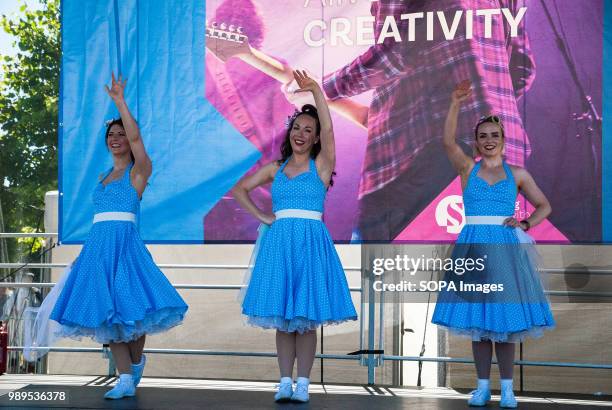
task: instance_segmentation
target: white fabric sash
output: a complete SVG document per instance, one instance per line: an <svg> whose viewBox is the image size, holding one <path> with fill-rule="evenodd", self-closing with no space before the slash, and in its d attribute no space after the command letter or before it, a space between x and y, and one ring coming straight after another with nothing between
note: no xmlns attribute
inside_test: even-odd
<svg viewBox="0 0 612 410"><path fill-rule="evenodd" d="M466 216L466 225L502 225L505 220L511 216ZM531 236L525 232L519 227L515 227L515 231L519 241L521 243L535 244L535 240Z"/></svg>
<svg viewBox="0 0 612 410"><path fill-rule="evenodd" d="M277 220L285 218L298 218L318 220L321 221L322 219L322 213L317 211L306 210L300 209L286 209L275 212L275 216Z"/></svg>
<svg viewBox="0 0 612 410"><path fill-rule="evenodd" d="M466 216L466 225L502 225L505 220L511 216Z"/></svg>
<svg viewBox="0 0 612 410"><path fill-rule="evenodd" d="M93 223L108 221L124 221L136 223L136 216L134 213L126 212L104 212L102 213L98 213L94 215Z"/></svg>

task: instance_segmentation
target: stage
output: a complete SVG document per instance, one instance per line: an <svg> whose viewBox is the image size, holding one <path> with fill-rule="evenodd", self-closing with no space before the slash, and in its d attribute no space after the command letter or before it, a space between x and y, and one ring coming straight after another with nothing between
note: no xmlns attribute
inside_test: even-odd
<svg viewBox="0 0 612 410"><path fill-rule="evenodd" d="M272 398L275 387L275 382L265 382L225 380L150 378L143 379L135 397L116 401L104 400L103 395L115 381L115 377L91 376L39 375L2 375L0 379L0 407L20 409L174 409L341 409L362 410L383 409L388 410L411 409L428 410L461 409L468 408L466 402L470 391L458 391L446 388L433 388L389 387L358 385L311 385L310 403L305 404L291 403L275 404ZM529 410L542 409L593 409L612 408L612 396L593 396L550 393L517 394L520 409ZM29 401L10 399L8 394L12 392L29 392L48 395L52 392L64 393L64 399ZM499 395L495 395L487 408L499 408Z"/></svg>

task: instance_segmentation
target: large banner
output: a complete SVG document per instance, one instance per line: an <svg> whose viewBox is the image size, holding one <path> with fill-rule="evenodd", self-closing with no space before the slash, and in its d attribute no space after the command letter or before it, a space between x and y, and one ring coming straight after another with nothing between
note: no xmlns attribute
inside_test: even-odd
<svg viewBox="0 0 612 410"><path fill-rule="evenodd" d="M362 241L453 242L465 222L460 183L441 146L441 136L454 85L466 79L472 81L473 95L460 112L457 138L467 152L472 153L474 126L482 115L497 114L504 124L506 162L527 168L553 205L551 218L529 232L540 242L593 243L612 240L609 189L612 173L605 163L606 140L602 140L602 94L607 78L602 77L606 54L608 0L435 0L311 0L280 2L271 0L93 1L63 0L63 38L61 132L61 208L60 239L66 243L83 241L92 217L91 193L101 173L112 164L104 143L104 122L116 115L103 89L113 70L128 77L127 98L154 164L154 172L142 201L141 234L147 242L248 242L255 239L259 222L240 207L229 192L241 177L280 157L279 148L286 135L286 118L309 99L292 94L291 68L307 69L322 85L332 110L337 152L336 175L326 201L325 222L337 242ZM253 200L267 211L271 210L270 186L251 191ZM520 195L515 207L517 218L526 218L534 208Z"/></svg>

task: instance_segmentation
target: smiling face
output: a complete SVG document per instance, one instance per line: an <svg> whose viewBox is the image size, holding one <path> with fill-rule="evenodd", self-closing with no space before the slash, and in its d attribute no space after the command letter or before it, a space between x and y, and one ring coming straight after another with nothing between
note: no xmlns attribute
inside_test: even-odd
<svg viewBox="0 0 612 410"><path fill-rule="evenodd" d="M504 141L502 129L499 123L485 122L478 126L475 144L476 149L482 157L490 157L501 156L503 153Z"/></svg>
<svg viewBox="0 0 612 410"><path fill-rule="evenodd" d="M319 137L316 132L317 130L317 121L309 115L299 115L295 120L289 135L291 147L294 153L298 154L309 153L314 145L319 141Z"/></svg>
<svg viewBox="0 0 612 410"><path fill-rule="evenodd" d="M118 124L113 124L110 128L107 134L106 142L108 150L115 156L122 156L130 153L130 146L124 129L122 125Z"/></svg>

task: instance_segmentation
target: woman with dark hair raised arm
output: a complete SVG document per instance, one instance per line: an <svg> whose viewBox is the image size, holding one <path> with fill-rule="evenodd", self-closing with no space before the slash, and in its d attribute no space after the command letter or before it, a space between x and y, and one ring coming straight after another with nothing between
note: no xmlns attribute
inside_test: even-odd
<svg viewBox="0 0 612 410"><path fill-rule="evenodd" d="M544 330L554 327L554 320L539 279L533 241L525 232L545 219L552 212L548 201L531 176L524 168L507 165L503 157L505 137L503 124L497 115L482 117L475 126L474 145L476 156L482 158L477 163L454 142L461 102L471 97L471 84L467 80L458 85L452 94L450 107L445 123L443 144L450 162L461 177L466 221L453 250L453 260L462 259L462 263L469 259L481 264L479 268L468 271L460 270L446 272L445 283L457 285L449 290L440 291L432 322L449 328L450 332L470 337L479 384L467 403L471 406L484 406L491 399L489 380L494 343L500 373L501 385L501 408L517 408L512 386L515 343L522 341L528 336L540 337ZM516 199L519 189L536 209L527 219L519 221L514 218Z"/></svg>
<svg viewBox="0 0 612 410"><path fill-rule="evenodd" d="M152 171L152 163L145 149L138 126L130 112L124 98L126 80L116 79L113 74L111 87L105 87L122 117L108 123L105 135L106 146L113 158L113 167L102 175L93 193L95 214L92 227L79 255L58 283L44 300L35 319L33 336L29 348L24 353L29 360L35 360L46 352L42 347L49 346L54 340L64 337L80 338L87 336L102 344L109 344L119 375L119 380L115 387L104 395L108 399L117 399L134 395L143 373L145 364L144 347L146 334L162 332L180 323L188 307L156 265L139 235L137 224L141 199Z"/></svg>
<svg viewBox="0 0 612 410"><path fill-rule="evenodd" d="M296 71L294 75L299 87L296 92L309 92L313 94L317 108L307 105L290 117L286 137L281 147L281 159L268 164L239 182L233 190L233 194L242 206L269 228L260 238L259 249L242 306L243 314L247 316L248 323L259 327L276 329L276 344L281 378L279 389L275 396L276 401L291 400L305 402L309 400L308 392L309 378L316 351L316 330L318 326L357 319L344 272L332 240L322 220L324 201L328 187L332 184L335 162L335 146L331 117L322 91L316 82L305 73ZM249 196L249 191L268 183L272 183L273 215L266 214L255 205ZM297 356L297 378L295 392L292 378L294 362Z"/></svg>

